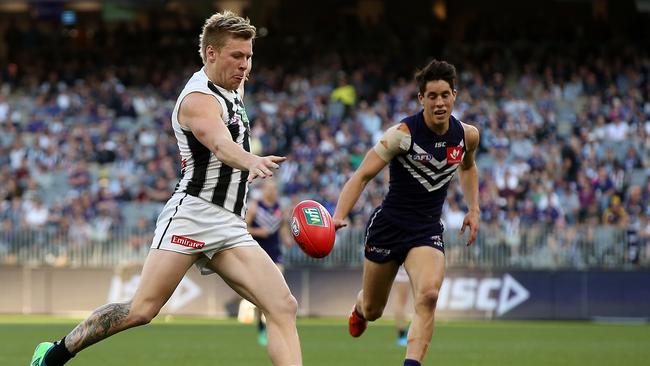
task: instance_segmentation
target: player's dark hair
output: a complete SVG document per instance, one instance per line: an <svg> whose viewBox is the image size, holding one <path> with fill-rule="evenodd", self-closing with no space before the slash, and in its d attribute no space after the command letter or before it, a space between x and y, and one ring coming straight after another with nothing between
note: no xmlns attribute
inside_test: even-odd
<svg viewBox="0 0 650 366"><path fill-rule="evenodd" d="M415 78L420 94L424 94L427 82L438 80L443 80L449 83L452 90L455 90L456 74L456 70L455 66L445 61L441 61L434 59L422 69L416 71Z"/></svg>

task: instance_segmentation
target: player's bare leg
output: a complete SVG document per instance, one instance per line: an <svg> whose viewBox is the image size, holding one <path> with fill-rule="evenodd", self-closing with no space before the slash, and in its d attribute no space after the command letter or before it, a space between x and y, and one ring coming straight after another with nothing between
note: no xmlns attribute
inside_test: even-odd
<svg viewBox="0 0 650 366"><path fill-rule="evenodd" d="M258 344L265 347L268 346L268 339L266 327L266 321L265 317L262 313L258 307L255 307L255 323L257 323L258 329L258 339L257 337ZM276 265L282 274L284 274L284 266L280 263L276 263Z"/></svg>
<svg viewBox="0 0 650 366"><path fill-rule="evenodd" d="M143 268L139 285L132 301L124 303L114 303L105 305L97 309L85 320L81 323L65 338L66 346L70 352L75 353L116 333L129 328L149 323L156 315L172 294L187 271L197 257L169 251L151 249Z"/></svg>
<svg viewBox="0 0 650 366"><path fill-rule="evenodd" d="M396 262L378 263L365 259L364 266L362 290L358 293L356 302L349 320L349 333L354 337L359 337L365 330L367 321L373 321L379 318L382 314L387 302L391 287L399 266Z"/></svg>
<svg viewBox="0 0 650 366"><path fill-rule="evenodd" d="M434 324L434 314L440 288L443 280L445 269L445 261L443 252L431 247L423 246L411 249L405 262L405 267L409 275L413 291L415 312L409 330L406 358L421 362L425 355L432 337Z"/></svg>
<svg viewBox="0 0 650 366"><path fill-rule="evenodd" d="M39 344L32 359L32 365L40 365L57 366L62 365L77 353L89 346L126 329L149 323L156 315L169 298L188 269L197 257L173 252L152 249L147 258L141 276L140 283L132 301L121 303L115 303L107 304L95 310L88 318L78 325L66 336L60 341L53 344L46 342Z"/></svg>
<svg viewBox="0 0 650 366"><path fill-rule="evenodd" d="M359 293L357 299L357 308L367 320L373 321L381 317L389 296L393 281L399 267L398 263L391 261L384 263L375 263L365 258L364 265L362 290Z"/></svg>
<svg viewBox="0 0 650 366"><path fill-rule="evenodd" d="M208 266L216 272L236 291L243 297L259 307L265 315L268 335L268 352L273 364L277 366L302 365L302 359L299 340L296 325L297 303L290 291L280 271L264 251L258 246L245 246L226 250L214 256Z"/></svg>

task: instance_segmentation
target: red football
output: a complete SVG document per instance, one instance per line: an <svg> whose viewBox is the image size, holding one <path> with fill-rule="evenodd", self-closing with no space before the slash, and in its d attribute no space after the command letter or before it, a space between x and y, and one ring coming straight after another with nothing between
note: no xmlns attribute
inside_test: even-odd
<svg viewBox="0 0 650 366"><path fill-rule="evenodd" d="M291 232L295 240L302 250L308 255L315 258L321 258L329 254L333 247L335 239L335 229L330 215L326 209L318 202L311 200L304 200L297 204L293 210L290 225Z"/></svg>

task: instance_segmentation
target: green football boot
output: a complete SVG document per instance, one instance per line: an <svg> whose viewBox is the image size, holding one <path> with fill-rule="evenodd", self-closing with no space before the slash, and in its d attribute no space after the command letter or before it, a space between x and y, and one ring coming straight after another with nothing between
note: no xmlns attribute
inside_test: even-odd
<svg viewBox="0 0 650 366"><path fill-rule="evenodd" d="M268 338L266 329L262 329L264 330L259 331L257 340L259 345L265 347L268 345Z"/></svg>
<svg viewBox="0 0 650 366"><path fill-rule="evenodd" d="M50 350L54 347L54 343L50 342L43 342L38 345L35 350L31 361L30 366L47 366L44 361L45 357Z"/></svg>

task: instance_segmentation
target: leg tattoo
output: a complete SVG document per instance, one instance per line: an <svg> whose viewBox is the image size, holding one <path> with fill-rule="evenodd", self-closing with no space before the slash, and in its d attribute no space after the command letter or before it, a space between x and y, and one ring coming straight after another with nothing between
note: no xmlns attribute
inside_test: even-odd
<svg viewBox="0 0 650 366"><path fill-rule="evenodd" d="M131 307L131 302L125 303L114 303L105 305L95 310L90 316L71 331L65 338L66 347L70 352L76 353L91 345L100 341L122 330L129 328L129 325L125 323Z"/></svg>

